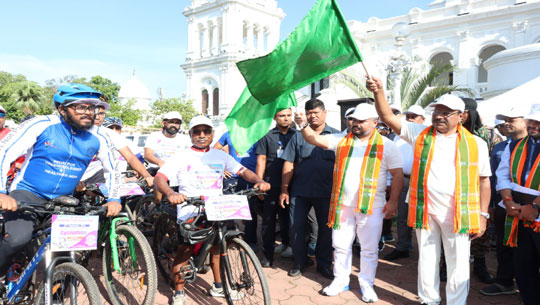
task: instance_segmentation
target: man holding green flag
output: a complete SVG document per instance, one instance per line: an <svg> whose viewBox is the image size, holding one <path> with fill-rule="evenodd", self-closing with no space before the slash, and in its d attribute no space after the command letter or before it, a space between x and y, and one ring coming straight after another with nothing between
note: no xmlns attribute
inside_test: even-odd
<svg viewBox="0 0 540 305"><path fill-rule="evenodd" d="M318 0L309 12L292 33L269 54L258 58L238 62L237 65L248 85L225 121L235 146L240 153L244 152L254 143L265 135L269 129L274 115L277 109L285 109L296 105L293 92L358 62L362 61L362 57L358 49L335 0Z"/></svg>

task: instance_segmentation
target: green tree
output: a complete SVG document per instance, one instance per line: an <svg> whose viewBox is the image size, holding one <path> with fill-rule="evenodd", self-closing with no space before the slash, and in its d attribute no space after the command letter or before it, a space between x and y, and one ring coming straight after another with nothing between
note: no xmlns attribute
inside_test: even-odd
<svg viewBox="0 0 540 305"><path fill-rule="evenodd" d="M135 126L139 120L143 119L142 111L134 108L136 100L132 99L123 104L117 102L111 103L111 108L107 112L107 117L112 116L120 118L122 120L124 125Z"/></svg>
<svg viewBox="0 0 540 305"><path fill-rule="evenodd" d="M92 76L90 81L83 77L79 77L75 75L69 75L61 78L52 79L46 80L46 93L51 99L61 85L65 85L73 83L78 83L87 85L104 94L109 103L116 103L118 97L118 93L120 89L120 85L104 77L98 75L96 76Z"/></svg>
<svg viewBox="0 0 540 305"><path fill-rule="evenodd" d="M442 95L453 92L460 92L468 96L474 96L474 92L470 89L466 88L462 88L456 85L450 85L442 83L443 78L440 76L446 73L455 72L456 68L450 64L438 64L430 66L428 73L422 73L409 67L403 70L400 91L402 109L407 109L414 104L418 104L424 108ZM335 74L332 79L335 84L342 84L349 88L360 97L373 97L372 93L365 87L365 76L361 75L356 71L351 69L346 69ZM389 77L387 77L387 93L392 99L394 85Z"/></svg>
<svg viewBox="0 0 540 305"><path fill-rule="evenodd" d="M152 110L151 117L146 119L154 122L153 127L161 127L161 119L164 114L171 111L178 111L182 115L184 126L187 127L192 118L198 113L193 106L191 100L184 100L180 98L166 98L168 99L157 100L153 102L152 106Z"/></svg>
<svg viewBox="0 0 540 305"><path fill-rule="evenodd" d="M43 90L37 83L29 81L19 82L14 84L14 89L10 97L11 102L13 102L14 106L22 110L25 116L26 115L32 114L41 110L47 111L48 107L44 104L46 103L45 96Z"/></svg>

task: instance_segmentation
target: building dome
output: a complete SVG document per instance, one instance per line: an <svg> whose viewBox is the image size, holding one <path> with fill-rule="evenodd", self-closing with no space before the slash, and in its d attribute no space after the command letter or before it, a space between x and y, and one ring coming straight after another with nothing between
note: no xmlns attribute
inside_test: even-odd
<svg viewBox="0 0 540 305"><path fill-rule="evenodd" d="M118 95L121 100L127 100L131 99L140 100L146 100L150 101L151 97L148 88L141 82L136 78L135 73L133 73L132 77L125 83L121 87Z"/></svg>

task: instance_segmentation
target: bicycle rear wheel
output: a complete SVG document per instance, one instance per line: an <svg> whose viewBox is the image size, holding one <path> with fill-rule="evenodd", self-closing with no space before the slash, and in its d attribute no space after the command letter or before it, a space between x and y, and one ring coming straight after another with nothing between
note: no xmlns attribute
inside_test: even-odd
<svg viewBox="0 0 540 305"><path fill-rule="evenodd" d="M131 209L129 205L126 205L129 214L131 219L135 221L136 225L141 231L144 235L151 234L155 222L156 206L153 195L145 195L138 199L137 201Z"/></svg>
<svg viewBox="0 0 540 305"><path fill-rule="evenodd" d="M53 272L52 289L51 293L53 297L53 304L73 304L84 305L88 304L93 305L101 305L100 293L92 275L82 266L72 263L63 263L55 267ZM44 281L40 285L34 304L41 305L45 304L45 300Z"/></svg>
<svg viewBox="0 0 540 305"><path fill-rule="evenodd" d="M135 304L148 305L153 304L157 287L157 274L155 262L150 246L144 236L136 227L127 225L121 225L116 228L117 237L116 241L119 263L121 271L114 270L111 243L108 243L104 249L102 263L106 289L111 302L115 305Z"/></svg>
<svg viewBox="0 0 540 305"><path fill-rule="evenodd" d="M152 244L157 267L163 277L172 288L174 288L173 269L173 263L175 258L176 250L178 246L178 226L176 221L176 217L164 212L159 217L154 226L153 242Z"/></svg>
<svg viewBox="0 0 540 305"><path fill-rule="evenodd" d="M256 255L246 242L239 238L227 238L226 255L221 255L220 271L223 283L224 290L228 305L239 304L271 304L270 292L264 272L260 263ZM227 259L230 266L232 278L228 278L225 263Z"/></svg>

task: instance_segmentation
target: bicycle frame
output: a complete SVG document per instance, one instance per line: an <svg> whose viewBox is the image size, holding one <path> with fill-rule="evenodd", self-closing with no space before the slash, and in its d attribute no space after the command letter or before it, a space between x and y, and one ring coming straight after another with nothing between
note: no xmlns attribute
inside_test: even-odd
<svg viewBox="0 0 540 305"><path fill-rule="evenodd" d="M121 217L116 217L111 220L107 218L106 220L100 222L100 225L98 237L98 244L104 244L106 240L108 232L108 237L111 247L111 253L113 261L113 269L118 272L122 272L121 266L119 261L118 250L116 240L117 239L116 228L119 221L122 224L127 224L131 225L133 221L126 216L119 216ZM135 248L134 241L131 236L128 241L129 246L130 250L130 254L133 260L134 267L136 267L137 261Z"/></svg>
<svg viewBox="0 0 540 305"><path fill-rule="evenodd" d="M21 274L18 280L10 288L8 284L7 297L9 304L15 301L18 294L37 268L40 262L45 258L45 274L44 278L45 292L45 304L48 305L52 304L52 294L50 293L52 288L53 271L56 265L61 262L68 261L76 263L71 251L69 256L64 256L52 257L52 253L50 250L51 236L49 234L44 242L30 261ZM50 228L44 232L50 233ZM72 288L72 293L75 293Z"/></svg>

